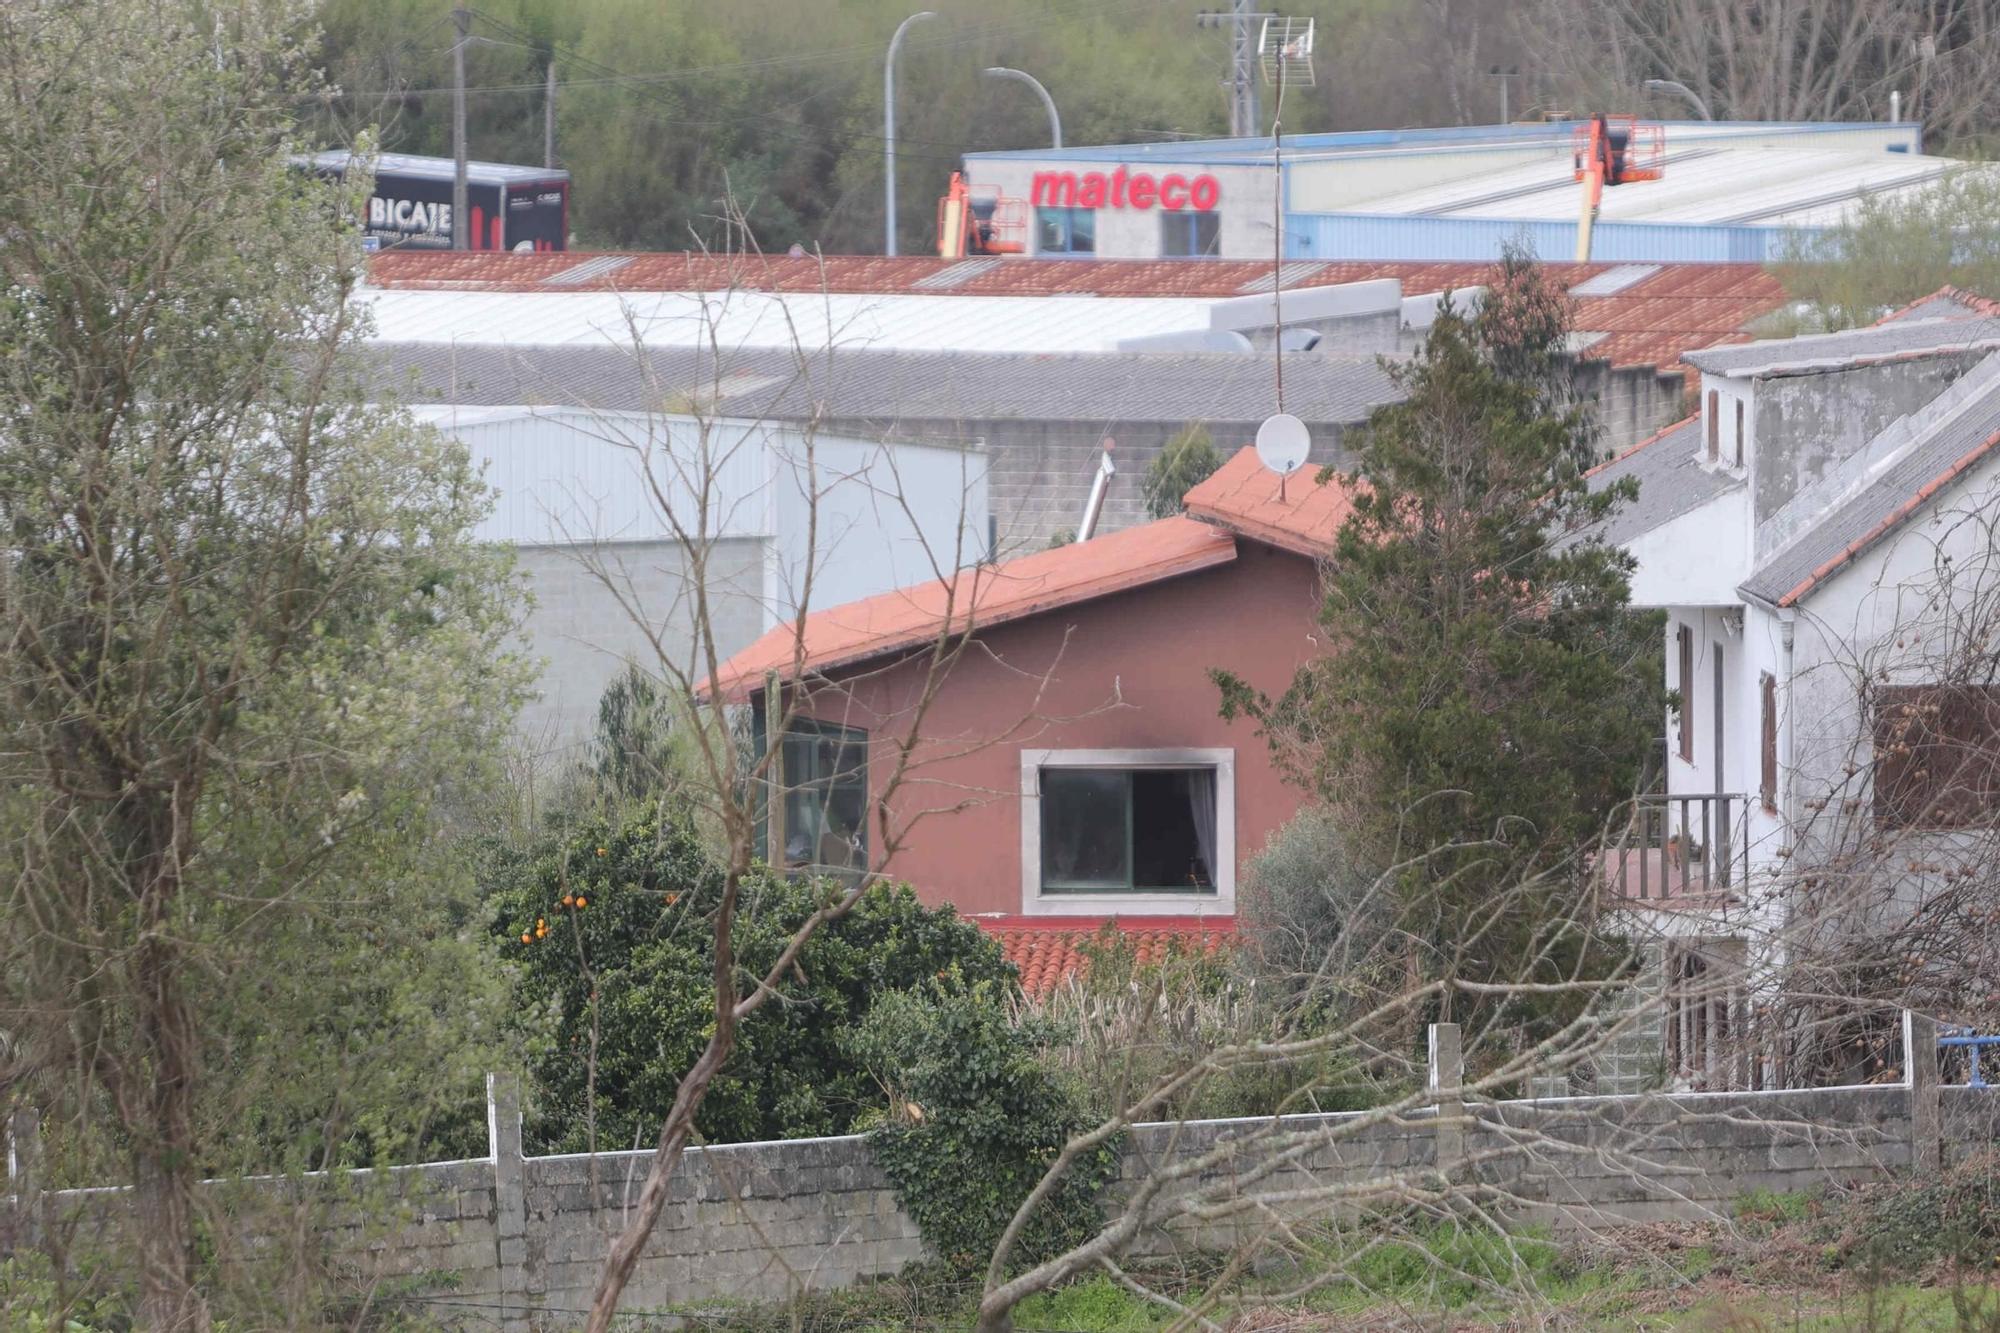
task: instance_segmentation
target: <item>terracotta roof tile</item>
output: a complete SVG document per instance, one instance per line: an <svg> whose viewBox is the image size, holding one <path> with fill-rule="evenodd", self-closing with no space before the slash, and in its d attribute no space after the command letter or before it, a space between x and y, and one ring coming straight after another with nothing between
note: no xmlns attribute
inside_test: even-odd
<svg viewBox="0 0 2000 1333"><path fill-rule="evenodd" d="M996 564L967 569L949 583L936 580L808 614L800 636L789 622L769 631L720 667L712 692L724 698L742 698L756 692L769 672L791 679L914 649L935 640L949 622L953 632L999 624L1227 563L1236 557L1234 538L1206 524L1176 516Z"/></svg>
<svg viewBox="0 0 2000 1333"><path fill-rule="evenodd" d="M1245 446L1204 482L1189 491L1184 500L1188 516L1219 524L1253 539L1310 557L1327 555L1352 507L1350 492L1338 475L1322 484L1317 480L1318 470L1309 465L1282 482L1263 466L1253 447Z"/></svg>
<svg viewBox="0 0 2000 1333"><path fill-rule="evenodd" d="M919 292L973 296L1093 295L1227 299L1268 284L1270 265L1262 260L1181 261L1044 259L952 260L923 256L764 257L666 253L499 253L390 251L370 259L370 279L380 287L494 291L709 291L731 286L782 292L890 293ZM1619 364L1677 365L1685 350L1741 340L1746 325L1785 302L1779 281L1757 264L1665 263L1642 279L1607 295L1577 297L1574 326L1581 331L1612 334L1588 352ZM1299 265L1289 290L1396 277L1411 296L1484 285L1495 265L1480 262L1341 261ZM1567 289L1622 265L1553 262L1546 268Z"/></svg>
<svg viewBox="0 0 2000 1333"><path fill-rule="evenodd" d="M1236 934L1236 921L1230 917L1171 916L1055 917L1029 916L971 917L1000 943L1004 956L1019 970L1023 991L1033 997L1045 996L1071 977L1080 977L1087 971L1089 946L1108 928L1133 945L1139 964L1157 963L1176 950L1213 954L1229 946Z"/></svg>

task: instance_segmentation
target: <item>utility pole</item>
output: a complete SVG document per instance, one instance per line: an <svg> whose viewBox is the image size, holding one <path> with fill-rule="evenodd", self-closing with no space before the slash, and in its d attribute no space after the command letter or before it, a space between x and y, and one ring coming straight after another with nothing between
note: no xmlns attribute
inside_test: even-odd
<svg viewBox="0 0 2000 1333"><path fill-rule="evenodd" d="M553 54L551 54L546 73L544 116L544 168L553 169L556 165L555 142L556 71Z"/></svg>
<svg viewBox="0 0 2000 1333"><path fill-rule="evenodd" d="M894 75L897 52L909 27L918 21L937 17L933 11L921 11L905 18L896 29L889 44L884 73L885 213L885 256L897 255L897 218L895 140L895 94Z"/></svg>
<svg viewBox="0 0 2000 1333"><path fill-rule="evenodd" d="M1229 97L1229 132L1232 137L1257 137L1261 134L1258 83L1258 35L1253 24L1271 15L1253 8L1252 0L1232 0L1229 11L1201 11L1196 20L1199 27L1229 27L1231 43L1230 74L1222 83Z"/></svg>
<svg viewBox="0 0 2000 1333"><path fill-rule="evenodd" d="M465 51L470 35L470 10L456 6L453 11L456 39L453 45L453 134L455 159L452 204L452 247L455 251L468 249L468 156L467 152Z"/></svg>

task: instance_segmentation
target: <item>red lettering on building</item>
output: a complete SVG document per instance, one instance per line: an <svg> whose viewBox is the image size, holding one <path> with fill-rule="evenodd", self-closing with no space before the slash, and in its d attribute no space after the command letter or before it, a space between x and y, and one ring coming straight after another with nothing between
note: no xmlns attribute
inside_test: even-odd
<svg viewBox="0 0 2000 1333"><path fill-rule="evenodd" d="M1112 173L1038 172L1031 177L1030 204L1035 207L1128 208L1148 211L1156 206L1167 211L1183 210L1212 211L1219 202L1220 182L1210 173L1188 178L1172 173L1157 181L1150 174L1121 167Z"/></svg>

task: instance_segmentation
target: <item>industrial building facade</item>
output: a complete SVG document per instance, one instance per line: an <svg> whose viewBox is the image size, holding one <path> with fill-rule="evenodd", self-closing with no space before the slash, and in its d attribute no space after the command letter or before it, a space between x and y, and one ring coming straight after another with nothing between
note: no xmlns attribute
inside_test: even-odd
<svg viewBox="0 0 2000 1333"><path fill-rule="evenodd" d="M1234 139L977 153L965 157L965 175L974 188L1020 204L1003 215L1018 219L1025 254L1038 257L1270 259L1278 249L1290 260L1486 260L1523 231L1546 259L1572 253L1578 205L1571 121L1537 124L1303 135L1286 138L1276 169L1269 140ZM1776 257L1785 236L1837 223L1866 197L1923 188L1953 168L1950 160L1923 155L1920 126L1897 122L1798 124L1675 122L1664 125L1667 169L1663 178L1608 192L1599 228L1597 259L1645 262L1683 260L1760 262Z"/></svg>

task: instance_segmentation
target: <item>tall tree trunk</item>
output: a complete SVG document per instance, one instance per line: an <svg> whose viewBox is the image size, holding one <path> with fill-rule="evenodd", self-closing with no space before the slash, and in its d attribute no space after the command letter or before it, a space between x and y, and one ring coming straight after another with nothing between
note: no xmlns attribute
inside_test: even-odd
<svg viewBox="0 0 2000 1333"><path fill-rule="evenodd" d="M152 1080L150 1087L132 1093L144 1120L131 1128L134 1145L134 1181L141 1269L141 1324L155 1333L207 1333L210 1313L196 1283L194 1189L199 1159L195 1129L194 1103L198 1055L196 1022L185 992L173 915L182 885L182 866L192 838L193 779L178 781L165 801L149 802L135 822L138 842L137 888L143 931L135 950L133 988L139 1044Z"/></svg>

